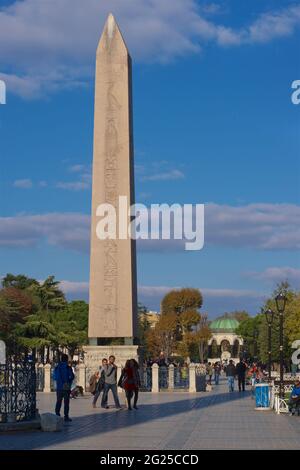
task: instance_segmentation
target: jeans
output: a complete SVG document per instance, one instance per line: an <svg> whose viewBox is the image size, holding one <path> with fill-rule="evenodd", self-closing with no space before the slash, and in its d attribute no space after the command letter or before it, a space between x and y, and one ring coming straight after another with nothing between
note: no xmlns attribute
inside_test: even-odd
<svg viewBox="0 0 300 470"><path fill-rule="evenodd" d="M234 376L228 376L227 378L228 382L229 392L233 392L234 390Z"/></svg>
<svg viewBox="0 0 300 470"><path fill-rule="evenodd" d="M100 395L103 390L104 389L99 389L95 392L93 400L93 405L96 405L96 403Z"/></svg>
<svg viewBox="0 0 300 470"><path fill-rule="evenodd" d="M126 390L126 397L128 405L128 409L131 409L131 400L134 395L134 407L136 407L138 399L138 389L134 389L136 390Z"/></svg>
<svg viewBox="0 0 300 470"><path fill-rule="evenodd" d="M69 417L69 411L70 395L70 391L62 390L57 390L56 392L57 396L57 400L55 410L56 415L59 415L60 413L62 402L63 399L64 401L64 417Z"/></svg>
<svg viewBox="0 0 300 470"><path fill-rule="evenodd" d="M239 391L245 391L245 376L238 376L238 385Z"/></svg>
<svg viewBox="0 0 300 470"><path fill-rule="evenodd" d="M220 374L215 374L214 377L215 385L219 385Z"/></svg>
<svg viewBox="0 0 300 470"><path fill-rule="evenodd" d="M117 385L115 384L109 384L105 383L101 403L101 407L105 407L107 406L108 398L108 393L110 389L112 392L116 408L120 408L121 407L120 404L117 391Z"/></svg>

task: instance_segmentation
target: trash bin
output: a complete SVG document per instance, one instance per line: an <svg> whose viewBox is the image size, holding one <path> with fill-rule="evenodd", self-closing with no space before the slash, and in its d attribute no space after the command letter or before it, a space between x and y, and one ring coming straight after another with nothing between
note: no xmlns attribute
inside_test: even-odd
<svg viewBox="0 0 300 470"><path fill-rule="evenodd" d="M269 385L265 383L260 383L255 385L255 396L256 410L269 410L270 408L269 387Z"/></svg>

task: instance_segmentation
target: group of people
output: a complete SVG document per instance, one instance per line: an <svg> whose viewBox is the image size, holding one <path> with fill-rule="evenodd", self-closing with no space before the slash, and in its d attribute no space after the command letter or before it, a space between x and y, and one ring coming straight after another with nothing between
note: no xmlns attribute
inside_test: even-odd
<svg viewBox="0 0 300 470"><path fill-rule="evenodd" d="M114 399L116 409L122 409L119 399L117 386L121 387L125 391L128 410L137 409L138 395L140 386L139 365L135 359L131 359L127 361L118 381L117 378L117 367L115 364L115 358L112 354L108 359L104 358L98 371L96 371L90 379L90 390L93 395L92 405L95 409L98 398L102 392L101 407L105 409L109 409L108 401L109 391L111 391ZM56 398L55 412L57 416L60 416L62 402L64 402L64 422L71 422L72 420L69 415L70 403L70 399L72 396L72 386L75 376L72 366L69 364L67 355L63 354L60 361L54 370L53 378L56 382Z"/></svg>
<svg viewBox="0 0 300 470"><path fill-rule="evenodd" d="M232 359L228 364L226 363L223 364L219 362L214 363L208 362L206 370L208 377L208 384L212 384L213 375L215 384L215 385L219 385L220 376L223 370L226 375L228 384L229 393L234 391L235 380L237 377L238 383L238 388L239 392L245 392L246 378L248 377L252 387L254 389L255 384L260 382L264 376L262 369L255 363L251 365L247 364L245 360L241 358L239 362L235 365Z"/></svg>
<svg viewBox="0 0 300 470"><path fill-rule="evenodd" d="M119 400L117 387L124 389L127 403L127 409L132 411L132 398L133 400L133 408L138 409L137 404L140 385L139 366L136 360L134 359L127 360L125 366L122 370L119 380L117 380L117 367L115 364L115 358L112 354L108 360L104 358L98 371L95 372L90 379L90 391L93 396L92 406L96 409L96 403L102 392L101 407L107 409L108 409L108 399L109 391L111 390L114 400L116 409L121 409L120 401Z"/></svg>

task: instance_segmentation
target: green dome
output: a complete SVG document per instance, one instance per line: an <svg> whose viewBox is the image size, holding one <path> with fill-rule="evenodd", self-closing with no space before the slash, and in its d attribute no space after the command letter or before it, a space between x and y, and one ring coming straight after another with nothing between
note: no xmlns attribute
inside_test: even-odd
<svg viewBox="0 0 300 470"><path fill-rule="evenodd" d="M236 319L232 318L219 318L221 319L214 320L210 325L210 329L213 330L220 330L233 331L239 326L239 322Z"/></svg>

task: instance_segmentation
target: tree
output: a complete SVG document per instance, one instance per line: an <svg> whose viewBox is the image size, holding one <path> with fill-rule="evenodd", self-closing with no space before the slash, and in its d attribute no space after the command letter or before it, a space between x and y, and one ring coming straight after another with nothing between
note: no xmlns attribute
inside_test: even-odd
<svg viewBox="0 0 300 470"><path fill-rule="evenodd" d="M198 345L200 362L204 363L204 358L206 351L207 353L208 346L208 342L212 335L211 331L209 327L208 318L207 314L202 314L199 322L196 328L196 338Z"/></svg>
<svg viewBox="0 0 300 470"><path fill-rule="evenodd" d="M274 313L274 317L272 325L272 360L278 363L280 358L279 349L279 315L276 308L275 298L278 293L283 292L287 299L286 308L284 314L284 356L287 363L290 363L291 351L291 346L294 339L299 339L300 331L299 315L300 303L300 293L291 289L288 282L285 281L278 284L270 297L265 303L262 309L263 313L267 309L271 309ZM264 315L260 315L262 319L259 334L260 357L262 361L266 362L268 358L268 327Z"/></svg>
<svg viewBox="0 0 300 470"><path fill-rule="evenodd" d="M88 304L84 301L73 301L65 305L63 309L49 313L47 316L47 321L54 326L56 333L57 331L56 342L62 347L66 347L71 357L74 355L75 351L88 341Z"/></svg>
<svg viewBox="0 0 300 470"><path fill-rule="evenodd" d="M197 310L201 308L203 303L203 298L201 293L199 289L189 288L184 288L176 290L172 290L165 295L161 303L161 315L167 314L178 313L183 312L189 310Z"/></svg>
<svg viewBox="0 0 300 470"><path fill-rule="evenodd" d="M24 348L27 354L31 349L34 359L36 356L36 351L39 351L43 358L45 347L51 345L58 344L57 337L57 333L55 329L51 324L40 319L33 315L27 318L27 321L23 324L17 324L14 331L17 344L22 348Z"/></svg>
<svg viewBox="0 0 300 470"><path fill-rule="evenodd" d="M174 314L169 314L161 315L159 320L154 329L149 330L146 335L146 342L149 353L154 357L159 355L162 350L168 358L171 356L175 350L176 343L177 315L173 313Z"/></svg>
<svg viewBox="0 0 300 470"><path fill-rule="evenodd" d="M245 351L249 357L259 356L260 347L259 349L260 343L259 339L260 327L262 318L259 314L258 316L246 318L245 320L241 321L238 327L235 331L237 335L242 337L244 341L244 347Z"/></svg>
<svg viewBox="0 0 300 470"><path fill-rule="evenodd" d="M149 331L151 327L150 323L147 318L146 314L148 310L145 306L140 303L138 305L138 334L139 344L144 347L143 348L143 352L145 357L148 357L149 353L147 345L147 334Z"/></svg>
<svg viewBox="0 0 300 470"><path fill-rule="evenodd" d="M14 275L10 273L8 273L2 280L2 286L5 288L13 287L22 290L27 289L33 285L38 285L38 281L36 279L30 278L24 275Z"/></svg>
<svg viewBox="0 0 300 470"><path fill-rule="evenodd" d="M43 283L33 284L30 288L30 290L39 300L41 310L47 311L45 312L58 310L66 306L66 302L64 294L60 288L59 290L59 281L55 281L55 276L49 276Z"/></svg>
<svg viewBox="0 0 300 470"><path fill-rule="evenodd" d="M181 313L178 317L178 321L180 325L183 335L188 332L192 331L192 328L198 324L201 318L198 312L194 310L188 310Z"/></svg>
<svg viewBox="0 0 300 470"><path fill-rule="evenodd" d="M6 342L8 354L16 354L16 350L17 338L15 334L15 325L18 323L24 323L26 319L32 310L32 301L25 291L23 291L14 287L8 287L0 291L0 338Z"/></svg>

